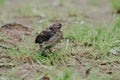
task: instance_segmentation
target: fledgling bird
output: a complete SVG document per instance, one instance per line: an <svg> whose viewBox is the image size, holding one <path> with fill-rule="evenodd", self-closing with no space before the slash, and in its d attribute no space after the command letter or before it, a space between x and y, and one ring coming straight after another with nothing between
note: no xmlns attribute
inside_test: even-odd
<svg viewBox="0 0 120 80"><path fill-rule="evenodd" d="M41 34L38 34L35 40L35 43L39 43L40 47L40 49L49 49L47 50L51 51L51 48L55 46L58 42L60 42L63 37L62 31L61 30L62 24L60 23L55 23L51 25L40 33Z"/></svg>

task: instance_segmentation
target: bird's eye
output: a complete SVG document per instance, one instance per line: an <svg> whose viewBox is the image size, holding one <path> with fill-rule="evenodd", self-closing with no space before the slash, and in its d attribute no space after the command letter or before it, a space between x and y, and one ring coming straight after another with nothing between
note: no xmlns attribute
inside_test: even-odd
<svg viewBox="0 0 120 80"><path fill-rule="evenodd" d="M59 26L62 27L62 25L63 24L59 23Z"/></svg>
<svg viewBox="0 0 120 80"><path fill-rule="evenodd" d="M58 26L59 30L62 26L62 24L59 23Z"/></svg>

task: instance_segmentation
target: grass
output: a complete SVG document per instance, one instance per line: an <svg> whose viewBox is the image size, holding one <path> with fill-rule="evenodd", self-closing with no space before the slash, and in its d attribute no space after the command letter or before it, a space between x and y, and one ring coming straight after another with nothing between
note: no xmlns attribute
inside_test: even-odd
<svg viewBox="0 0 120 80"><path fill-rule="evenodd" d="M70 27L70 29L65 31L64 34L65 38L71 39L75 41L76 41L77 44L84 45L85 43L94 45L91 47L96 50L98 50L98 51L101 55L106 56L107 54L108 53L109 53L111 47L116 40L120 40L119 39L120 28L119 23L115 23L116 24L108 27L106 26L108 25L95 25L83 24L82 26L78 24L77 25L74 21ZM117 19L116 22L118 21L119 22L119 19Z"/></svg>
<svg viewBox="0 0 120 80"><path fill-rule="evenodd" d="M117 11L119 11L120 9L120 4L119 6L120 0L110 0L111 4L114 10L115 9Z"/></svg>
<svg viewBox="0 0 120 80"><path fill-rule="evenodd" d="M90 0L89 3L94 6L99 6L101 3L101 1L95 0Z"/></svg>
<svg viewBox="0 0 120 80"><path fill-rule="evenodd" d="M79 18L80 17L79 15L80 11L77 7L76 9L75 6L71 1L73 0L69 0L70 6L65 3L67 1L63 0L59 1L59 5L55 7L52 6L52 3L48 4L43 0L41 2L44 4L32 3L21 7L14 13L13 11L10 15L14 16L19 14L21 16L33 16L45 14L42 17L43 22L39 24L38 25L37 21L32 21L35 23L31 23L36 26L34 26L33 35L31 35L29 39L23 38L23 44L20 45L16 47L17 48L12 47L9 49L7 49L7 55L9 55L14 61L12 62L16 65L19 65L9 71L9 73L5 73L0 79L3 78L11 77L11 79L15 80L19 80L16 78L17 74L15 73L20 72L17 68L23 64L24 64L25 60L29 60L28 61L33 70L36 70L36 72L34 75L33 79L35 80L47 75L51 80L97 80L95 79L102 80L111 80L109 79L115 80L119 79L119 72L116 70L113 71L114 73L110 75L105 73L106 69L100 72L100 71L103 66L109 68L109 66L113 65L117 66L118 65L114 64L111 63L115 61L119 61L120 59L119 60L120 55L114 55L109 51L115 47L120 47L120 46L115 44L115 42L120 40L120 16L117 16L117 17L113 23L107 24L101 24L103 23L98 24L94 24L86 23L80 24L76 22ZM50 20L56 20L54 19L59 19L63 21L64 21L65 25L63 28L64 39L58 48L55 48L56 50L55 54L50 54L46 57L41 55L41 52L35 50L37 44L34 44L34 36L44 28L53 22ZM83 74L89 67L92 67L92 69L88 75L89 76L84 76ZM37 72L37 70L36 65L40 65L38 66L43 68L39 70L42 70L42 72ZM77 15L72 17L72 21L70 23L71 17L67 16L69 15L75 15L73 14ZM95 5L98 5L98 2L96 0ZM44 6L45 3L49 5L50 6ZM3 40L3 37L0 37L0 40ZM104 63L105 65L101 66L101 63ZM7 13L2 16L6 15L7 18L8 14ZM116 6L119 5L114 3L115 7ZM77 62L75 59L78 57L78 58ZM79 61L79 59L81 63L78 63ZM94 4L94 0L93 1L92 3ZM64 9L62 8L67 7ZM55 10L57 11L52 11ZM83 72L80 71L82 70Z"/></svg>
<svg viewBox="0 0 120 80"><path fill-rule="evenodd" d="M120 18L118 17L113 25L112 25L108 27L105 25L94 25L86 24L80 25L75 22L73 22L69 29L65 28L63 32L64 32L64 38L70 40L70 42L64 44L65 45L62 45L64 49L60 50L57 50L55 55L48 55L48 57L45 57L41 55L41 52L33 53L32 52L31 47L19 46L18 49L20 50L12 49L8 50L11 57L16 57L21 58L21 57L25 58L29 58L38 63L39 64L50 66L57 66L62 65L62 68L66 68L65 69L60 71L64 71L56 76L58 76L59 77L57 77L51 75L53 72L56 73L56 71L50 71L52 72L47 74L50 75L53 80L74 80L73 77L77 75L75 75L73 74L73 70L69 68L66 67L66 61L68 58L72 58L72 56L67 56L68 53L66 51L67 49L70 53L74 49L75 53L77 53L82 46L85 46L86 42L88 45L91 44L90 48L89 45L90 53L93 57L94 60L97 56L100 56L102 61L101 61L102 63L103 59L105 60L108 54L111 54L110 51L111 50L113 45L116 40L120 40L119 33L120 35L120 22L119 24ZM103 75L99 72L94 71L89 75L88 80L91 79L97 78L99 80L104 80L102 79L109 80L110 78L110 76L106 74L103 74ZM78 45L77 48L74 48L72 43L71 42L72 41L73 41ZM27 45L26 43L27 46L28 44L32 46L34 45L32 43L31 45L29 41ZM66 46L68 47L66 50ZM60 77L60 75L61 75L63 76ZM96 76L101 75L98 77ZM114 57L113 60L114 62ZM66 71L67 69L67 73ZM70 70L70 74L69 72ZM72 65L72 62L71 63Z"/></svg>
<svg viewBox="0 0 120 80"><path fill-rule="evenodd" d="M5 1L6 0L0 0L0 7L4 5Z"/></svg>

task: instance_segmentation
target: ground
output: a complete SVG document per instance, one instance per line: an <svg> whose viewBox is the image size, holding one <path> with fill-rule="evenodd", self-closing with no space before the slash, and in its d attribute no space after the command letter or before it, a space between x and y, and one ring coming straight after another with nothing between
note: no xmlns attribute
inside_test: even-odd
<svg viewBox="0 0 120 80"><path fill-rule="evenodd" d="M120 72L119 74L120 68L120 27L120 18L119 14L115 13L109 0L1 0L0 9L0 47L0 80L97 80L95 79L102 80L120 80ZM38 44L35 44L35 39L37 35L40 31L55 22L61 22L63 25L62 32L63 30L64 39L54 47L53 46L54 53L47 56L42 56ZM11 25L7 25L10 23Z"/></svg>

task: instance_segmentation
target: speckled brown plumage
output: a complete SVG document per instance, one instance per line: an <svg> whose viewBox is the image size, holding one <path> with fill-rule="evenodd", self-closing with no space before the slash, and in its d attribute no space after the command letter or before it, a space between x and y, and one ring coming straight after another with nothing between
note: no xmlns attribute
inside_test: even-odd
<svg viewBox="0 0 120 80"><path fill-rule="evenodd" d="M35 40L35 43L38 43L40 46L40 48L49 49L54 46L59 42L60 42L63 36L61 29L62 25L61 23L55 23L51 25L40 33L41 34L38 34Z"/></svg>

